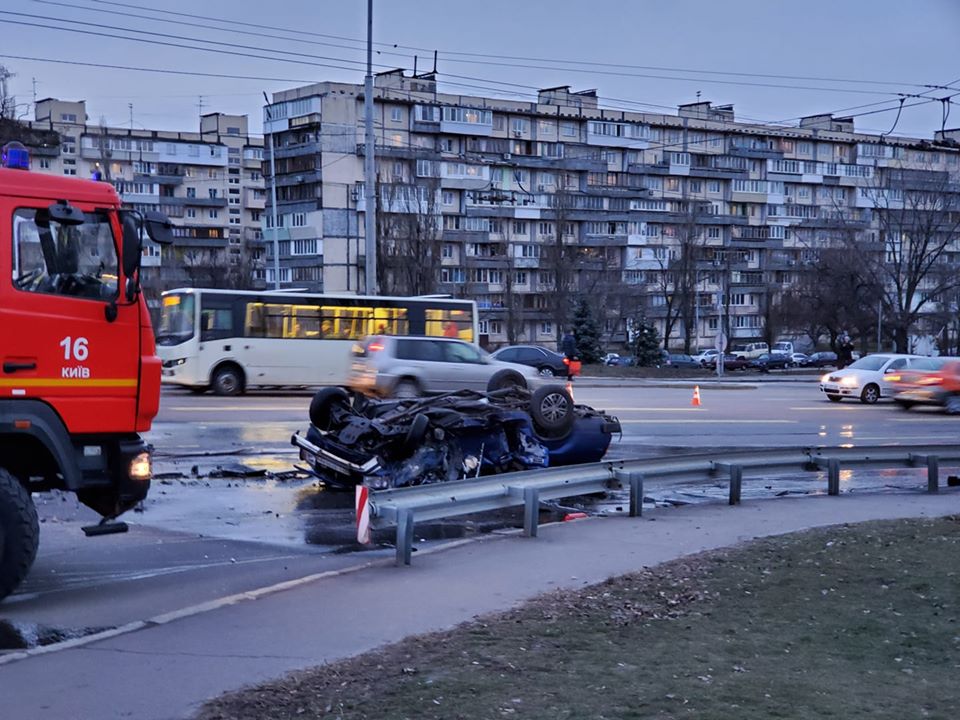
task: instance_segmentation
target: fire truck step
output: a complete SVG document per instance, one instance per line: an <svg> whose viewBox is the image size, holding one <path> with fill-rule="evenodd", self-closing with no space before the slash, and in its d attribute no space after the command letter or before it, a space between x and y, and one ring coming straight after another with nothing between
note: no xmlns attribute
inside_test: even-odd
<svg viewBox="0 0 960 720"><path fill-rule="evenodd" d="M81 528L86 536L90 537L109 534L124 533L128 531L129 527L126 522L119 521L115 522L102 522L95 525L85 526Z"/></svg>

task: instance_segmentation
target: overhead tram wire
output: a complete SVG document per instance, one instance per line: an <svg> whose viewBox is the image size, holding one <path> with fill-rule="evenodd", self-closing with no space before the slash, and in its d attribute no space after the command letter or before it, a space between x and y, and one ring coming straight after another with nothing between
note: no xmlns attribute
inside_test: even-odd
<svg viewBox="0 0 960 720"><path fill-rule="evenodd" d="M518 60L526 62L547 62L557 64L568 64L576 66L571 68L544 68L552 70L566 70L579 71L577 67L590 66L671 72L683 72L716 75L857 84L944 89L958 89L921 83L862 79L746 72L660 66L650 66L570 59L560 59L499 55L462 51L440 50L387 42L374 42L374 45L390 48L402 49L431 54L436 51L445 56L455 56ZM358 48L315 42L317 44L350 49L363 49L366 40L344 36L319 33L292 28L287 28L152 8L131 3L113 2L106 0L88 0L88 2L116 7L141 9L159 14L196 19L255 28L262 31L256 34L263 36L262 30L266 29L312 37L322 37L342 40L359 44ZM481 63L477 61L455 60L449 57L444 57L450 62L474 62L478 64L497 64L513 67L525 67L541 69L528 65L505 63ZM108 11L73 4L72 8L100 12ZM378 53L409 57L409 53L404 53L382 50ZM43 4L66 5L52 0L34 0ZM147 16L147 18L163 22L171 22L160 18ZM231 32L227 27L215 29Z"/></svg>

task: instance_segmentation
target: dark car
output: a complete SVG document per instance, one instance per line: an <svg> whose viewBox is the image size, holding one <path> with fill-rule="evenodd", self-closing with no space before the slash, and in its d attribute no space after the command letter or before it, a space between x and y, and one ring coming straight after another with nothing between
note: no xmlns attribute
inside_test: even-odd
<svg viewBox="0 0 960 720"><path fill-rule="evenodd" d="M529 345L504 347L491 354L494 359L504 362L510 362L535 367L541 375L549 377L556 376L566 376L567 368L564 362L564 357L560 354L542 347Z"/></svg>
<svg viewBox="0 0 960 720"><path fill-rule="evenodd" d="M820 368L828 366L833 367L837 365L837 353L830 351L822 351L810 354L805 365L807 367L815 367Z"/></svg>
<svg viewBox="0 0 960 720"><path fill-rule="evenodd" d="M338 387L321 388L310 404L310 425L305 436L296 433L291 440L318 479L328 487L349 489L361 484L376 489L424 484L541 467L597 462L604 456L614 434L622 432L618 419L584 405L575 405L569 393L560 385L546 385L532 392L519 387L483 393L467 390L426 398L376 399Z"/></svg>
<svg viewBox="0 0 960 720"><path fill-rule="evenodd" d="M790 355L778 353L765 353L750 361L749 367L764 372L774 369L785 369L791 366L792 362Z"/></svg>
<svg viewBox="0 0 960 720"><path fill-rule="evenodd" d="M661 365L665 367L681 369L701 369L700 363L691 356L687 354L675 353L670 353L664 352Z"/></svg>
<svg viewBox="0 0 960 720"><path fill-rule="evenodd" d="M741 356L730 354L724 354L723 359L723 366L724 370L732 371L737 370L745 370L749 365L750 361ZM712 361L708 361L707 367L716 370L716 360L717 356L713 356Z"/></svg>

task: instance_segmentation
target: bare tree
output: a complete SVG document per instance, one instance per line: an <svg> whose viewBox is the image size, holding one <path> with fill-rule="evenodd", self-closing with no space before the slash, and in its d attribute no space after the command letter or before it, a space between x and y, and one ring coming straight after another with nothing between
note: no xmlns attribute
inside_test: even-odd
<svg viewBox="0 0 960 720"><path fill-rule="evenodd" d="M403 296L422 295L436 292L438 282L442 247L438 180L431 178L422 178L417 184L379 184L380 201L377 205L377 252L378 284L382 294Z"/></svg>
<svg viewBox="0 0 960 720"><path fill-rule="evenodd" d="M576 246L564 242L565 232L575 204L571 190L577 181L576 176L566 172L562 165L558 174L556 190L550 197L550 216L553 222L553 241L544 247L541 266L549 269L554 283L553 292L547 296L547 304L554 327L558 344L562 336L563 329L568 325L574 287L574 266L577 254Z"/></svg>
<svg viewBox="0 0 960 720"><path fill-rule="evenodd" d="M174 248L177 264L181 269L192 287L228 289L251 289L253 285L253 262L252 255L244 244L238 254L228 254L225 249L201 247Z"/></svg>

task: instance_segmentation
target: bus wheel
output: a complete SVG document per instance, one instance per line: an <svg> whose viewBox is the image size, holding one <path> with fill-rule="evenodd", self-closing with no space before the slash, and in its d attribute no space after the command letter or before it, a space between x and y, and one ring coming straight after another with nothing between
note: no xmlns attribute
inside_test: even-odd
<svg viewBox="0 0 960 720"><path fill-rule="evenodd" d="M36 510L29 494L16 478L0 467L0 600L9 595L26 576L35 559L39 542L39 525Z"/></svg>
<svg viewBox="0 0 960 720"><path fill-rule="evenodd" d="M218 368L214 373L211 385L215 394L221 396L230 396L240 394L243 390L243 379L242 374L239 368L233 365L225 365Z"/></svg>

